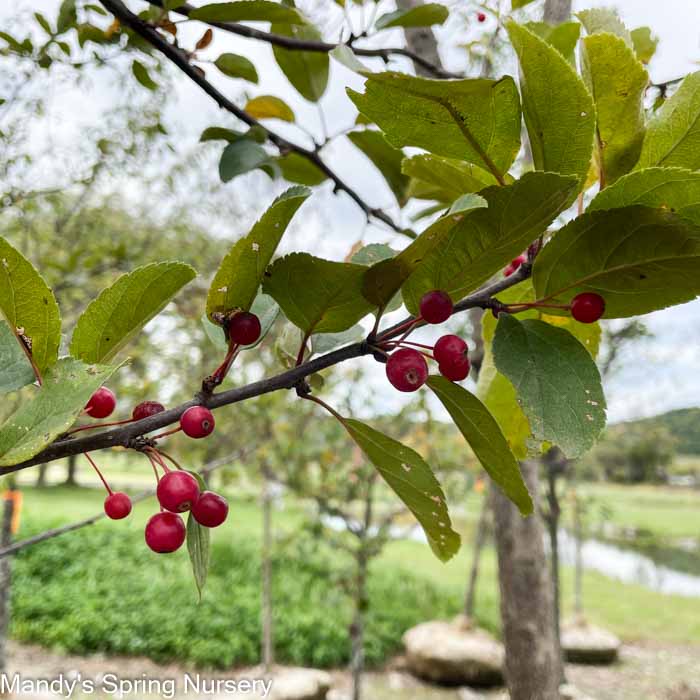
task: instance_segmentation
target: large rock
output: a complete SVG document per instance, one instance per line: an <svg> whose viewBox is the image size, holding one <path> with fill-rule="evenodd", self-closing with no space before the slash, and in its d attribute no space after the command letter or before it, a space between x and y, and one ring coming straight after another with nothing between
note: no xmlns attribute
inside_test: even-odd
<svg viewBox="0 0 700 700"><path fill-rule="evenodd" d="M617 659L621 643L619 639L612 633L581 620L574 620L563 623L561 631L561 643L567 661L575 663L590 664L610 664Z"/></svg>
<svg viewBox="0 0 700 700"><path fill-rule="evenodd" d="M414 675L432 682L452 686L489 686L503 684L504 647L485 631L474 628L459 619L452 623L441 621L433 621L420 624L406 632L403 638L408 668Z"/></svg>
<svg viewBox="0 0 700 700"><path fill-rule="evenodd" d="M275 671L272 678L273 682L271 691L269 695L269 700L325 700L332 682L330 674L324 671L304 668L283 668Z"/></svg>

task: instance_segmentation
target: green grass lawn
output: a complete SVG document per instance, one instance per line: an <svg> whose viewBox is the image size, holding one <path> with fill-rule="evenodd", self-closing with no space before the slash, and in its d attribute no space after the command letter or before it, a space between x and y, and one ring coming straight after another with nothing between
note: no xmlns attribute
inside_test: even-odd
<svg viewBox="0 0 700 700"><path fill-rule="evenodd" d="M588 618L609 628L627 640L648 638L667 641L700 643L700 618L697 614L698 599L662 595L641 586L624 584L594 572L586 572L584 579L584 605ZM594 495L596 502L610 504L616 524L653 528L657 532L679 536L700 532L700 494L657 487L586 486L586 491ZM471 556L474 523L478 514L479 497L472 495L457 513L456 522L463 535L465 544L459 554L448 564L439 563L426 544L406 540L391 542L372 566L377 574L404 569L439 584L458 602L462 597ZM39 524L46 527L92 515L102 508L103 492L89 488L54 487L42 489L25 487L24 521L32 530ZM260 542L261 514L257 503L253 497L241 498L229 492L231 515L226 524L215 532L214 541L225 541L230 537L242 537L252 542ZM495 631L498 627L498 589L495 551L489 546L483 555L478 593L477 616L485 626ZM304 521L304 506L295 501L288 501L275 512L274 519L277 535L283 537L295 531ZM103 523L95 527L140 529L155 509L155 501L151 499L136 506L133 516L127 521ZM573 572L566 567L562 572L563 606L566 614L572 610ZM640 610L653 612L640 625ZM81 470L80 481L88 481L89 474Z"/></svg>

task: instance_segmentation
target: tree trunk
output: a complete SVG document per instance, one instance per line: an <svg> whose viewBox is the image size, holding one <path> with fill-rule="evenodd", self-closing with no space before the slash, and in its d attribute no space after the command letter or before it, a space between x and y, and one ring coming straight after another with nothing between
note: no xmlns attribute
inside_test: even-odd
<svg viewBox="0 0 700 700"><path fill-rule="evenodd" d="M72 455L67 458L67 475L65 485L72 486L77 485L76 475L77 467L77 455Z"/></svg>
<svg viewBox="0 0 700 700"><path fill-rule="evenodd" d="M486 542L488 533L488 516L490 505L490 498L489 494L490 490L486 490L484 494L479 518L476 531L468 585L465 598L464 613L467 618L472 619L474 614L475 600L481 554Z"/></svg>
<svg viewBox="0 0 700 700"><path fill-rule="evenodd" d="M274 663L272 607L272 566L271 562L272 550L272 498L270 481L267 472L263 469L262 509L263 515L263 538L261 558L262 596L262 646L261 650L262 662L266 673L268 673Z"/></svg>
<svg viewBox="0 0 700 700"><path fill-rule="evenodd" d="M414 52L434 65L438 66L442 65L438 50L438 45L431 27L419 27L415 28L404 28L407 46ZM397 0L397 7L400 9L407 9L424 4L422 0ZM415 65L416 74L428 77L434 77L431 73L419 65Z"/></svg>
<svg viewBox="0 0 700 700"><path fill-rule="evenodd" d="M0 673L5 673L7 664L6 651L6 644L10 618L11 569L12 557L7 556L0 559ZM14 506L14 501L8 498L3 501L2 520L0 526L0 546L5 547L11 545L12 534L11 530Z"/></svg>
<svg viewBox="0 0 700 700"><path fill-rule="evenodd" d="M364 651L365 619L367 604L367 559L364 552L361 548L357 555L357 562L355 600L354 614L350 629L351 641L351 658L350 667L352 679L352 700L361 700L362 692L362 677L364 670ZM364 543L360 543L360 547L364 547Z"/></svg>
<svg viewBox="0 0 700 700"><path fill-rule="evenodd" d="M547 523L550 546L550 572L553 601L553 629L555 645L559 653L559 670L560 682L565 682L565 675L563 659L561 652L561 595L559 549L558 531L561 512L557 490L557 466L550 464L546 464L547 471L548 493L547 491L548 509Z"/></svg>
<svg viewBox="0 0 700 700"><path fill-rule="evenodd" d="M544 11L544 21L553 24L559 24L568 21L570 18L572 10L572 0L546 0Z"/></svg>
<svg viewBox="0 0 700 700"><path fill-rule="evenodd" d="M501 599L501 613L506 654L506 678L511 700L559 700L559 653L554 637L552 594L544 547L542 522L536 507L533 515L523 519L513 504L495 487L493 497ZM538 501L538 461L522 462L523 475L536 505Z"/></svg>
<svg viewBox="0 0 700 700"><path fill-rule="evenodd" d="M42 488L46 486L46 477L48 466L47 464L41 464L38 468L37 473L36 488Z"/></svg>

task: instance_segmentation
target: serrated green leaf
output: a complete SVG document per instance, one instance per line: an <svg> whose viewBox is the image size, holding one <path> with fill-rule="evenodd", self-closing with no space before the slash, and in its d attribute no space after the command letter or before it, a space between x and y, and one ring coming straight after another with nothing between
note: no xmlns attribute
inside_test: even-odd
<svg viewBox="0 0 700 700"><path fill-rule="evenodd" d="M10 466L31 458L73 425L93 393L115 372L117 368L98 365L87 365L73 358L62 358L45 372L42 386L32 399L22 404L5 422L0 428L0 466Z"/></svg>
<svg viewBox="0 0 700 700"><path fill-rule="evenodd" d="M600 191L589 205L588 211L620 208L636 204L669 210L700 225L700 173L678 168L650 168L635 171L619 179L616 183Z"/></svg>
<svg viewBox="0 0 700 700"><path fill-rule="evenodd" d="M311 52L287 49L274 45L273 52L276 62L293 87L306 99L312 102L317 102L323 95L327 87L329 74L329 57L327 53L321 52ZM310 25L302 25L274 24L271 28L272 33L292 37L300 40L321 41L322 37L317 29Z"/></svg>
<svg viewBox="0 0 700 700"><path fill-rule="evenodd" d="M186 532L187 547L192 569L200 600L202 596L208 573L210 558L210 529L199 524L190 512L188 516Z"/></svg>
<svg viewBox="0 0 700 700"><path fill-rule="evenodd" d="M432 550L441 561L448 561L456 554L460 546L460 535L453 530L443 490L429 466L418 453L397 441L356 420L343 418L343 423L351 436L379 472L382 477L411 511L422 526Z"/></svg>
<svg viewBox="0 0 700 700"><path fill-rule="evenodd" d="M275 200L247 235L234 244L216 272L208 293L206 310L209 317L216 313L226 313L237 310L248 310L255 299L266 269L290 221L298 209L311 193L307 188L296 186L289 189Z"/></svg>
<svg viewBox="0 0 700 700"><path fill-rule="evenodd" d="M274 118L289 122L295 122L295 117L294 112L288 104L278 97L270 95L262 95L253 98L248 101L245 107L245 111L252 117L256 119L265 119Z"/></svg>
<svg viewBox="0 0 700 700"><path fill-rule="evenodd" d="M647 131L637 169L647 168L652 166L679 167L695 170L700 169L700 70L687 76L672 97L665 102L648 124Z"/></svg>
<svg viewBox="0 0 700 700"><path fill-rule="evenodd" d="M649 63L655 54L657 47L659 41L657 37L653 36L650 27L642 26L631 31L631 37L635 53L640 61L645 64Z"/></svg>
<svg viewBox="0 0 700 700"><path fill-rule="evenodd" d="M15 335L5 322L0 321L0 394L17 390L35 381L34 372L24 352L20 346Z"/></svg>
<svg viewBox="0 0 700 700"><path fill-rule="evenodd" d="M158 84L152 79L146 66L138 60L133 60L131 67L133 75L140 84L147 89L153 91L158 88Z"/></svg>
<svg viewBox="0 0 700 700"><path fill-rule="evenodd" d="M309 186L315 186L323 182L327 179L327 175L308 159L296 152L292 152L276 159L276 163L279 167L283 177L288 181Z"/></svg>
<svg viewBox="0 0 700 700"><path fill-rule="evenodd" d="M428 385L447 410L455 424L469 444L478 460L493 480L519 509L524 516L533 512L533 503L520 471L519 466L496 420L477 397L460 386L442 377L432 376L428 379Z"/></svg>
<svg viewBox="0 0 700 700"><path fill-rule="evenodd" d="M243 138L228 144L222 153L219 165L219 174L222 182L228 182L237 176L254 170L269 163L271 159L266 150L250 139Z"/></svg>
<svg viewBox="0 0 700 700"><path fill-rule="evenodd" d="M592 154L595 123L594 105L586 86L573 68L559 51L525 27L510 21L507 25L509 35L520 62L523 111L530 141L535 168L564 175L575 175L582 183L587 175Z"/></svg>
<svg viewBox="0 0 700 700"><path fill-rule="evenodd" d="M632 39L628 30L620 18L616 10L609 8L590 8L577 13L576 15L589 35L604 33L614 34L620 38L630 47L632 47Z"/></svg>
<svg viewBox="0 0 700 700"><path fill-rule="evenodd" d="M623 318L646 313L694 299L700 292L700 276L697 271L700 260L700 227L670 212L641 206L630 206L625 208L586 213L568 224L556 234L537 257L533 271L533 279L537 297L554 303L569 304L576 294L587 290L600 294L605 300L605 318ZM561 315L569 312L552 308L552 315Z"/></svg>
<svg viewBox="0 0 700 700"><path fill-rule="evenodd" d="M237 54L229 53L224 53L217 57L213 64L226 76L236 78L240 78L253 83L258 83L258 76L257 71L253 63L245 57Z"/></svg>
<svg viewBox="0 0 700 700"><path fill-rule="evenodd" d="M388 140L397 147L412 146L423 148L434 154L471 162L502 178L512 164L520 147L520 132L521 112L517 89L511 77L505 77L497 81L481 79L453 80L432 80L395 72L385 72L367 76L364 95L348 89L348 94L359 110L375 122L385 133Z"/></svg>
<svg viewBox="0 0 700 700"><path fill-rule="evenodd" d="M367 268L361 265L324 260L305 253L293 253L275 261L267 272L263 284L263 291L275 299L288 319L307 334L328 332L335 333L346 330L372 311L373 307L362 295L362 281Z"/></svg>
<svg viewBox="0 0 700 700"><path fill-rule="evenodd" d="M0 313L6 320L10 328L20 333L30 341L33 360L41 373L57 361L60 339L61 324L59 309L52 291L27 259L4 239L0 237Z"/></svg>
<svg viewBox="0 0 700 700"><path fill-rule="evenodd" d="M380 132L369 130L351 132L347 135L349 140L366 155L377 168L383 176L401 206L406 202L406 194L409 182L409 178L402 173L402 162L404 155L401 150L392 146Z"/></svg>
<svg viewBox="0 0 700 700"><path fill-rule="evenodd" d="M596 159L601 176L601 183L611 184L634 167L640 156L645 130L643 103L644 94L649 80L648 74L624 40L617 36L603 33L585 37L582 43L582 71L593 97L596 108Z"/></svg>
<svg viewBox="0 0 700 700"><path fill-rule="evenodd" d="M78 320L71 340L70 351L71 355L89 364L109 362L139 331L167 305L178 292L196 276L195 270L189 265L178 262L152 263L123 275L113 284L102 292L86 309Z"/></svg>
<svg viewBox="0 0 700 700"><path fill-rule="evenodd" d="M416 181L411 183L407 195L424 199L434 199L441 202L450 203L463 194L480 191L486 187L498 184L496 180L492 174L473 164L453 159L427 154L420 154L408 158L404 158L402 162L402 172Z"/></svg>
<svg viewBox="0 0 700 700"><path fill-rule="evenodd" d="M581 25L577 22L572 21L554 25L544 22L529 22L523 25L558 50L566 59L570 64L575 65L575 49L581 33Z"/></svg>
<svg viewBox="0 0 700 700"><path fill-rule="evenodd" d="M590 354L583 345L566 330L538 320L519 321L509 314L501 314L493 341L493 356L496 367L515 387L520 405L528 418L534 438L557 445L570 458L578 457L592 447L605 425L606 418L605 411L606 405L599 372Z"/></svg>
<svg viewBox="0 0 700 700"><path fill-rule="evenodd" d="M270 0L237 0L233 2L213 3L194 9L189 14L189 18L200 20L204 22L236 22L253 21L283 23L302 24L307 20L293 7Z"/></svg>
<svg viewBox="0 0 700 700"><path fill-rule="evenodd" d="M527 248L530 243L542 233L567 204L576 185L575 179L550 173L531 172L507 187L493 187L482 190L480 194L488 203L488 207L473 210L448 229L440 232L441 239L424 258L402 287L404 302L411 313L417 313L422 295L433 289L445 290L456 301L475 289Z"/></svg>
<svg viewBox="0 0 700 700"><path fill-rule="evenodd" d="M425 27L443 24L449 16L449 9L440 3L426 3L411 8L398 10L384 14L378 18L374 26L378 30L396 27Z"/></svg>

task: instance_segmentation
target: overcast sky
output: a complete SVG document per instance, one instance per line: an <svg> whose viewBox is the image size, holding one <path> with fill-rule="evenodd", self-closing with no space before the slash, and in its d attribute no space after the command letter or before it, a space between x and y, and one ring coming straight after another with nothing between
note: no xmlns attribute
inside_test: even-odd
<svg viewBox="0 0 700 700"><path fill-rule="evenodd" d="M669 409L700 404L700 301L645 317L655 337L636 346L626 359L624 367L610 382L607 389L611 421L655 414ZM666 80L696 69L700 58L700 0L618 0L610 2L575 0L575 10L596 6L616 6L629 28L649 24L660 39L658 53L649 69L653 82ZM345 196L334 196L323 190L314 196L313 216L305 218L303 230L298 227L287 245L332 258L342 258L356 240L400 242L382 227L366 226L362 213ZM291 88L273 60L269 46L218 32L208 55L212 58L227 50L247 55L257 65L261 83L249 89L251 94L275 94L287 100L293 107L299 121L307 124L318 137L322 127L317 106L304 101ZM48 123L53 138L69 144L116 99L117 84L96 86L89 95L68 85L56 86ZM167 112L167 127L178 136L183 148L194 148L202 128L214 124L234 126L193 84L179 78L173 103ZM388 207L394 217L399 216L392 196L382 179L366 161L341 138L323 153L334 168L374 206ZM321 103L330 134L339 132L353 125L356 112L344 93L347 86L362 90L362 79L333 61L331 86ZM60 0L13 0L0 3L0 31L9 18L24 10L37 10L54 17ZM298 5L315 13L326 29L335 29L337 6L329 0L309 2L299 1ZM231 196L245 198L247 188L264 186L265 176L257 172L231 183ZM242 84L219 75L212 67L207 74L226 94L241 96ZM461 23L444 27L437 33L445 46L454 47L466 38L454 34L465 26ZM467 68L463 52L449 47L443 53L443 59L453 71ZM200 28L194 23L181 26L183 44L202 33ZM301 141L305 138L296 127L276 124L275 128L289 137ZM391 36L382 35L382 43L400 44L402 33L396 29ZM394 8L392 0L381 0L381 13ZM241 221L223 235L241 235ZM446 4L462 8L470 6L462 0ZM469 31L493 31L490 23ZM408 64L395 64L406 69Z"/></svg>

